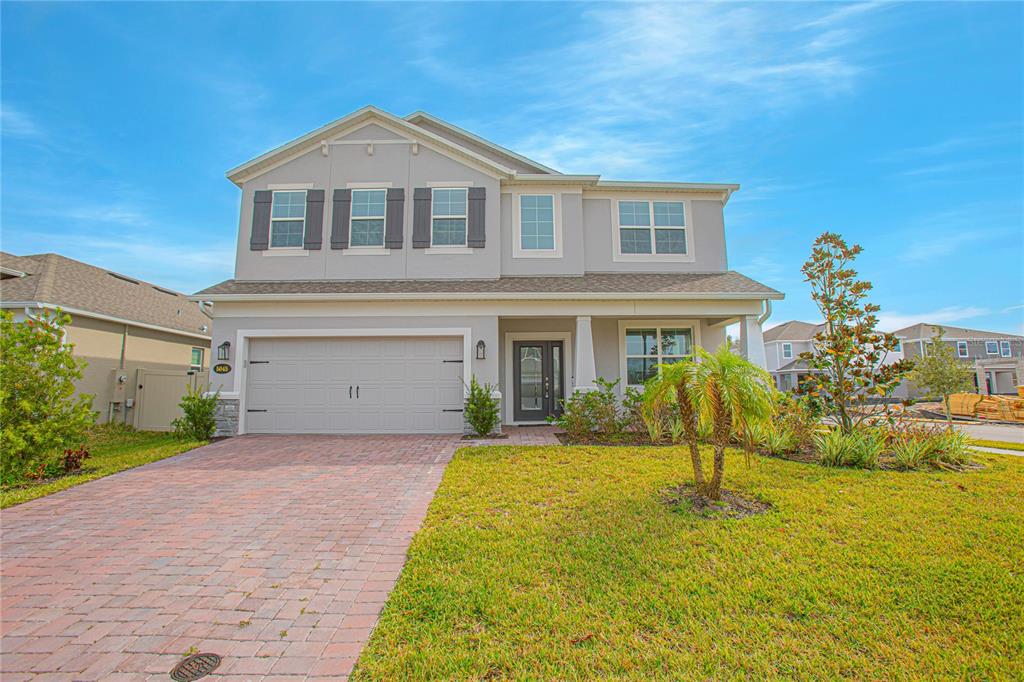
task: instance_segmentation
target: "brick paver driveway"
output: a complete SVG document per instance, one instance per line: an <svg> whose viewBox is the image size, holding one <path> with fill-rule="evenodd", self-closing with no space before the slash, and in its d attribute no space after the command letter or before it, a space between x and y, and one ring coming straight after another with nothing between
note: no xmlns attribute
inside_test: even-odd
<svg viewBox="0 0 1024 682"><path fill-rule="evenodd" d="M169 679L168 672L189 650L216 653L225 657L216 675L230 680L339 678L348 675L402 567L409 540L417 529L458 439L451 436L263 436L231 439L3 511L2 516L2 586L2 675L5 682L24 679L107 680Z"/></svg>

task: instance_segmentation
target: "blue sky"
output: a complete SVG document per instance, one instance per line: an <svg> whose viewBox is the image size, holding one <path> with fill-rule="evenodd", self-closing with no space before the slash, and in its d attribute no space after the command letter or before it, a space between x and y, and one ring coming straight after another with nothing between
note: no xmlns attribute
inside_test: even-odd
<svg viewBox="0 0 1024 682"><path fill-rule="evenodd" d="M885 327L921 321L1024 332L1024 68L1024 4L1002 3L625 5L621 4L56 4L4 2L2 18L2 247L14 253L53 251L189 292L232 276L239 194L223 171L371 102L400 116L420 108L565 172L599 173L608 179L740 182L726 213L730 266L787 293L769 323L817 317L799 270L816 235L828 228L865 247L857 267L873 284Z"/></svg>

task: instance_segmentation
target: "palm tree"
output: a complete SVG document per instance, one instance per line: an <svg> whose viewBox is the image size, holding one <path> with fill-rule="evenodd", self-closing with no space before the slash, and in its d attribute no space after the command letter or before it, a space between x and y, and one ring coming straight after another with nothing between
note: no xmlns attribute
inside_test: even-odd
<svg viewBox="0 0 1024 682"><path fill-rule="evenodd" d="M772 405L771 377L766 371L754 365L744 358L731 352L724 344L713 354L699 347L695 349L698 362L687 364L692 366L687 393L689 401L700 419L706 419L712 424L713 470L711 480L702 486L698 483L698 491L710 499L720 499L725 460L724 452L729 443L734 429L741 434L747 434L752 426L770 417Z"/></svg>
<svg viewBox="0 0 1024 682"><path fill-rule="evenodd" d="M705 485L705 480L699 448L698 428L699 410L693 399L697 381L697 372L696 363L687 360L674 363L661 365L659 378L655 386L655 396L670 391L674 392L682 428L683 439L689 447L694 474L696 488L701 491Z"/></svg>

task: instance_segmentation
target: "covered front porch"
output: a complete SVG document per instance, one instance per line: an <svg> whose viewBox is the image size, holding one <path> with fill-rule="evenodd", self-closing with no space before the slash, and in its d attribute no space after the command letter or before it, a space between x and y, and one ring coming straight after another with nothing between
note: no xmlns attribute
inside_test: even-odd
<svg viewBox="0 0 1024 682"><path fill-rule="evenodd" d="M676 362L691 355L697 345L712 351L727 342L727 328L738 324L741 352L761 367L766 364L761 329L764 314L722 315L662 315L603 315L501 316L498 320L497 383L502 397L502 421L506 424L538 424L559 413L564 398L578 390L594 390L599 379L617 383L616 390L621 396L628 387L641 387L645 379L654 375L658 364Z"/></svg>

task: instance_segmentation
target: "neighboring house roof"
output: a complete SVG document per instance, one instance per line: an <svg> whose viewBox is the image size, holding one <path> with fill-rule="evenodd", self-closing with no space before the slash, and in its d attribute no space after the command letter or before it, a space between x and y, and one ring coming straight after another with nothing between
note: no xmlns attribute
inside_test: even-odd
<svg viewBox="0 0 1024 682"><path fill-rule="evenodd" d="M779 341L807 341L812 340L815 335L823 326L823 324L813 324L795 320L783 323L765 331L763 335L764 342Z"/></svg>
<svg viewBox="0 0 1024 682"><path fill-rule="evenodd" d="M592 273L579 276L520 276L489 279L404 280L318 280L272 281L228 280L198 292L192 298L196 300L223 300L270 297L277 298L360 298L383 299L454 297L470 299L504 299L528 296L535 299L600 298L608 299L705 298L736 298L781 299L783 294L734 271L717 273L684 273L680 274L644 273Z"/></svg>
<svg viewBox="0 0 1024 682"><path fill-rule="evenodd" d="M924 340L930 340L934 335L939 327L943 327L943 340L984 340L1009 339L1024 340L1022 336L1005 333L993 332L942 325L935 325L924 323L919 323L896 331L895 334L909 341Z"/></svg>
<svg viewBox="0 0 1024 682"><path fill-rule="evenodd" d="M210 319L197 304L181 293L52 253L20 256L0 252L0 267L25 274L13 277L5 273L0 281L0 299L5 307L42 304L61 308L72 313L87 314L200 337L209 338Z"/></svg>
<svg viewBox="0 0 1024 682"><path fill-rule="evenodd" d="M268 151L228 171L226 176L239 187L247 180L282 163L324 145L325 154L331 140L347 130L355 129L374 122L429 145L433 145L451 155L482 167L502 180L526 184L549 183L582 185L594 188L621 191L676 191L720 193L724 203L739 188L739 184L617 181L602 181L599 175L566 175L486 140L424 112L419 111L402 118L373 106L366 106L309 133Z"/></svg>
<svg viewBox="0 0 1024 682"><path fill-rule="evenodd" d="M778 368L775 372L819 372L823 370L810 368L809 362L806 360L800 359L796 359Z"/></svg>

